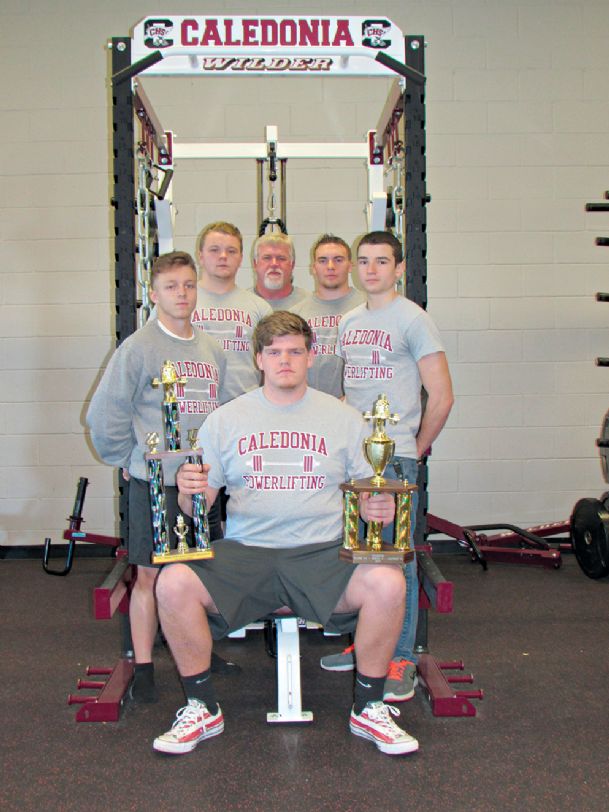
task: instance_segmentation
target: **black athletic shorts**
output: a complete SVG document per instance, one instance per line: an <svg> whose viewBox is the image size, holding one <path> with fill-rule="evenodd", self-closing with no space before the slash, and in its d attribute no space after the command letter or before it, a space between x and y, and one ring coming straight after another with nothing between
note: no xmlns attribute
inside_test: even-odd
<svg viewBox="0 0 609 812"><path fill-rule="evenodd" d="M163 566L150 563L153 549L151 508L148 482L131 477L128 484L129 494L129 536L127 544L129 562L143 566L156 567ZM178 490L176 486L165 486L166 504L169 530L170 528L171 548L175 547L175 537L172 530L176 523L177 514L181 512L177 504ZM223 534L220 519L220 507L217 498L208 513L208 517L211 540L221 539ZM185 515L190 530L187 536L187 541L192 544L193 532L191 520Z"/></svg>
<svg viewBox="0 0 609 812"><path fill-rule="evenodd" d="M354 630L358 612L333 614L334 610L357 566L339 559L340 541L307 545L289 548L272 548L244 545L232 540L225 539L214 543L215 558L209 560L188 563L207 589L220 613L208 615L213 638L218 639L235 630L260 619L284 606L288 606L297 616L323 625L328 630L343 634Z"/></svg>

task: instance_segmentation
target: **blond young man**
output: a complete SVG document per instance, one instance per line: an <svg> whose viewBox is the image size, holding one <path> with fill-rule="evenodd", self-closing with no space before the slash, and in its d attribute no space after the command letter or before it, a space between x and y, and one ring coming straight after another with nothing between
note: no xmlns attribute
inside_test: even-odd
<svg viewBox="0 0 609 812"><path fill-rule="evenodd" d="M243 241L241 233L235 225L224 221L216 221L205 226L197 239L196 253L200 269L200 277L197 292L197 301L192 316L192 324L214 338L226 353L227 367L224 389L226 401L259 386L259 374L253 363L251 348L252 333L260 319L272 312L271 306L258 296L237 286L236 278L243 259Z"/></svg>
<svg viewBox="0 0 609 812"><path fill-rule="evenodd" d="M130 696L138 702L152 702L156 700L152 651L158 625L154 587L159 568L149 562L153 548L150 502L144 457L147 433L155 431L162 437L164 433L162 417L162 387L152 388L151 380L159 377L163 363L171 359L187 382L178 389L181 430L184 437L189 428L198 428L221 401L221 385L226 365L224 354L215 341L192 327L191 318L197 295L197 271L192 257L185 252L175 251L156 258L151 273L151 299L156 307L157 318L152 319L125 340L115 351L93 396L87 415L93 445L104 462L127 470L129 481L129 531L128 546L129 562L137 565L137 577L130 597L130 620L135 659L135 674ZM169 527L174 527L177 510L176 467L164 466ZM213 539L222 534L218 516L210 515L210 531Z"/></svg>

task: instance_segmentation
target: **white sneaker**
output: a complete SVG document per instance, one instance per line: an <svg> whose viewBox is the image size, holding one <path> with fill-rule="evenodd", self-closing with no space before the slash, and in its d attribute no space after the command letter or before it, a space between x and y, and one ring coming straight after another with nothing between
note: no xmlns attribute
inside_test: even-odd
<svg viewBox="0 0 609 812"><path fill-rule="evenodd" d="M374 742L380 751L387 754L401 754L415 752L419 748L418 741L396 725L391 716L400 716L399 710L391 705L387 705L380 701L368 703L359 715L352 709L350 719L350 731L356 735Z"/></svg>
<svg viewBox="0 0 609 812"><path fill-rule="evenodd" d="M224 725L223 715L220 707L215 715L211 714L204 703L194 699L189 699L188 704L177 711L176 718L171 729L154 740L153 747L157 751L174 754L180 754L192 751L200 741L223 733Z"/></svg>

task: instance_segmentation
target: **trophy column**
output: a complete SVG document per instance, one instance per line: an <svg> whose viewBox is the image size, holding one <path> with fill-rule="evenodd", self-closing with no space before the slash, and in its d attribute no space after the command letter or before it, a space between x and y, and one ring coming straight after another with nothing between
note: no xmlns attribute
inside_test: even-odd
<svg viewBox="0 0 609 812"><path fill-rule="evenodd" d="M204 493L192 495L192 513L194 529L195 549L201 551L210 549L210 538L206 499ZM191 449L187 459L189 463L203 466L203 455L198 446L198 441L197 437L198 433L197 429L193 429L188 431L189 442Z"/></svg>
<svg viewBox="0 0 609 812"><path fill-rule="evenodd" d="M163 469L163 460L183 460L199 465L203 465L203 453L197 443L197 430L189 431L190 449L184 450L180 449L181 437L179 419L179 407L176 395L176 383L186 384L186 379L178 376L173 362L165 361L162 368L160 379L155 378L151 383L152 387L163 386L164 394L162 406L164 430L165 451L158 451L159 435L155 432L146 436L149 450L145 455L150 492L153 539L152 563L159 564L213 558L214 554L210 541L205 494L192 495L192 510L195 547L190 549L186 540L188 529L182 514L178 515L176 524L173 529L178 542L176 549L171 549L168 526Z"/></svg>
<svg viewBox="0 0 609 812"><path fill-rule="evenodd" d="M157 557L168 554L170 547L169 542L166 501L162 462L158 455L157 447L159 440L158 434L154 432L146 435L146 441L149 451L145 456L150 496L153 545L152 562Z"/></svg>

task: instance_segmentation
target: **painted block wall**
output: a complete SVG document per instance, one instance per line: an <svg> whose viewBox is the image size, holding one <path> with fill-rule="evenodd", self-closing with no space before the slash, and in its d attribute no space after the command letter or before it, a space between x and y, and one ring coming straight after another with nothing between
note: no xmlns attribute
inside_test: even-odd
<svg viewBox="0 0 609 812"><path fill-rule="evenodd" d="M601 494L605 487L594 442L609 401L609 371L593 365L596 355L609 355L609 310L594 301L595 291L609 289L609 250L594 246L594 237L609 233L609 215L584 213L585 202L601 199L609 183L609 101L605 92L609 65L609 5L590 1L443 0L376 4L308 2L306 14L388 16L407 34L423 34L427 41L427 110L429 309L444 337L457 397L455 409L434 448L430 469L430 508L435 513L463 523L507 520L524 525L566 518L578 497ZM0 53L3 142L0 165L0 545L40 544L46 535L59 539L71 508L78 476L90 478L85 514L89 531L115 532L115 473L95 459L84 426L85 406L113 347L113 264L107 39L127 34L134 23L150 13L183 13L189 5L171 0L161 4L47 0L3 0L0 17L5 40ZM163 125L184 141L263 141L265 124L278 125L280 139L295 141L357 141L376 123L391 81L383 79L231 78L151 80L145 86ZM291 160L288 165L288 222L297 250L296 283L310 288L309 247L319 233L332 230L351 242L365 230L366 175L360 161ZM249 250L256 227L255 168L250 161L181 161L175 169L176 247L192 251L196 233L210 219L229 219L241 227ZM192 11L199 14L251 13L251 3L200 1ZM299 14L302 3L268 0L259 13ZM249 255L240 272L240 285L252 284Z"/></svg>

